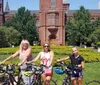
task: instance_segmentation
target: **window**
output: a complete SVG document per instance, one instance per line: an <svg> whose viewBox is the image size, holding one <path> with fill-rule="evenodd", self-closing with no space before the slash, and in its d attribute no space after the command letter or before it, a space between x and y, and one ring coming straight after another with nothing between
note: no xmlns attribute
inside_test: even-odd
<svg viewBox="0 0 100 85"><path fill-rule="evenodd" d="M56 0L51 0L51 8L55 8L56 6Z"/></svg>
<svg viewBox="0 0 100 85"><path fill-rule="evenodd" d="M58 17L59 19L58 13L55 18L55 25L58 25L59 24L58 20L59 21Z"/></svg>
<svg viewBox="0 0 100 85"><path fill-rule="evenodd" d="M47 25L56 25L56 27L59 23L59 15L54 13L52 14L48 14L47 17Z"/></svg>
<svg viewBox="0 0 100 85"><path fill-rule="evenodd" d="M51 16L49 15L48 14L47 23L48 25L52 24L50 22Z"/></svg>
<svg viewBox="0 0 100 85"><path fill-rule="evenodd" d="M51 19L53 19L51 21L53 26L54 24L55 26L55 16L53 14Z"/></svg>

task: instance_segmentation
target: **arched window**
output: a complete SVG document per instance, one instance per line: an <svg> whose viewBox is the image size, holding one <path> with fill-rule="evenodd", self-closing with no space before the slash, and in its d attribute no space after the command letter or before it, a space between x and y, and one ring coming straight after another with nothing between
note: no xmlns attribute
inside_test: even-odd
<svg viewBox="0 0 100 85"><path fill-rule="evenodd" d="M56 6L56 0L51 0L51 8L55 8Z"/></svg>

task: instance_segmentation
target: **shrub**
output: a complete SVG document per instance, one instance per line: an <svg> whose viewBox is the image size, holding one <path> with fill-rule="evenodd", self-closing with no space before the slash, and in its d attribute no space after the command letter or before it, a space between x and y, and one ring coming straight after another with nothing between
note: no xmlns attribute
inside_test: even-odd
<svg viewBox="0 0 100 85"><path fill-rule="evenodd" d="M54 52L55 57L54 55L53 65L56 65L57 62L56 61L57 59L66 57L70 55L71 55L72 52L71 49L73 47L69 46L52 46L51 48ZM79 48L79 52L81 56L82 54L83 58L84 56L85 62L96 62L100 61L100 53L95 51L96 50L93 50L89 48ZM16 48L0 48L0 55L5 55L7 58L7 56L12 54L13 53L18 50L18 47L14 47ZM33 56L35 56L42 50L42 46L32 46L31 49L32 47ZM37 64L39 64L39 61L37 61ZM2 58L3 57L0 57L0 61Z"/></svg>

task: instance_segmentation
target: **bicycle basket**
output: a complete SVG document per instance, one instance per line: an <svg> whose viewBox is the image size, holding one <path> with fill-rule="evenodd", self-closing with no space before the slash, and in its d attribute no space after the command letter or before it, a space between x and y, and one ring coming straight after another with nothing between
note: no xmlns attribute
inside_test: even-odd
<svg viewBox="0 0 100 85"><path fill-rule="evenodd" d="M54 68L54 71L58 74L64 74L65 72L63 69L59 68Z"/></svg>
<svg viewBox="0 0 100 85"><path fill-rule="evenodd" d="M32 71L25 71L24 74L25 76L30 77L35 73Z"/></svg>

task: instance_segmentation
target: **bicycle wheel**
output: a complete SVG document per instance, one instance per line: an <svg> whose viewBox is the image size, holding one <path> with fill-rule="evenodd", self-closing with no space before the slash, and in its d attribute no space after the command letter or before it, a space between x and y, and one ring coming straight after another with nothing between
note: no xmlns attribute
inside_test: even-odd
<svg viewBox="0 0 100 85"><path fill-rule="evenodd" d="M92 80L88 82L87 81L86 85L100 85L100 81L96 80Z"/></svg>
<svg viewBox="0 0 100 85"><path fill-rule="evenodd" d="M64 79L62 85L71 85L71 81L68 79Z"/></svg>
<svg viewBox="0 0 100 85"><path fill-rule="evenodd" d="M63 82L63 84L61 85L71 85L71 84L67 82Z"/></svg>
<svg viewBox="0 0 100 85"><path fill-rule="evenodd" d="M56 81L52 79L50 82L50 85L57 85Z"/></svg>
<svg viewBox="0 0 100 85"><path fill-rule="evenodd" d="M50 81L50 85L57 85L56 81L52 80ZM43 80L41 85L44 85Z"/></svg>
<svg viewBox="0 0 100 85"><path fill-rule="evenodd" d="M35 81L30 84L32 85L44 85L42 83Z"/></svg>
<svg viewBox="0 0 100 85"><path fill-rule="evenodd" d="M22 78L19 78L18 83L17 81L17 85L25 85L25 84Z"/></svg>
<svg viewBox="0 0 100 85"><path fill-rule="evenodd" d="M10 85L10 82L3 82L2 85Z"/></svg>
<svg viewBox="0 0 100 85"><path fill-rule="evenodd" d="M2 85L10 85L10 81L7 77L6 79L5 77L4 82L2 82Z"/></svg>

